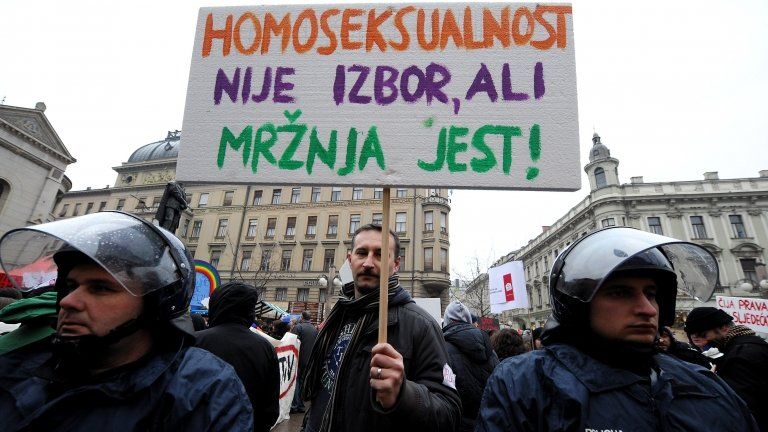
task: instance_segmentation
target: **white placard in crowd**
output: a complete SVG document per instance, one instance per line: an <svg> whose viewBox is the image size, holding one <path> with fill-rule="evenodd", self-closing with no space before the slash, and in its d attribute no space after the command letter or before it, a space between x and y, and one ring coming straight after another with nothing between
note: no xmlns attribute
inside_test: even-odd
<svg viewBox="0 0 768 432"><path fill-rule="evenodd" d="M439 3L267 5L200 9L192 55L176 177L182 181L232 183L449 187L485 189L579 190L581 182L579 152L577 91L572 8L570 4L504 3Z"/></svg>
<svg viewBox="0 0 768 432"><path fill-rule="evenodd" d="M278 358L280 381L280 400L279 405L280 413L278 418L276 424L281 422L290 418L290 408L296 389L299 350L301 342L295 334L287 332L280 341L273 338L262 331L252 328L251 330L268 340L276 349Z"/></svg>
<svg viewBox="0 0 768 432"><path fill-rule="evenodd" d="M732 316L734 320L734 324L747 326L757 332L762 333L768 333L768 300L755 298L748 298L721 296L717 296L716 301L717 307Z"/></svg>
<svg viewBox="0 0 768 432"><path fill-rule="evenodd" d="M527 292L525 284L523 261L511 261L500 266L489 268L488 273L489 293L491 309L491 313L499 313L503 311L518 308L527 308L529 304Z"/></svg>

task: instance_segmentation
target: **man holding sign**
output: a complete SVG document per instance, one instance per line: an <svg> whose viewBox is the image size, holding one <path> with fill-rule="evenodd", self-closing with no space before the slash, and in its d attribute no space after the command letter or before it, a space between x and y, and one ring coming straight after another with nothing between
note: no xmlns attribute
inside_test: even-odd
<svg viewBox="0 0 768 432"><path fill-rule="evenodd" d="M435 320L413 302L409 293L402 288L396 273L400 263L398 238L392 231L388 253L391 258L387 269L381 269L382 229L379 225L365 225L355 232L348 258L355 281L343 287L345 297L335 305L317 339L309 363L302 394L305 400L312 400L311 408L305 419L304 432L406 430L454 431L459 421L461 406L455 387L455 376L448 365L442 334ZM376 344L378 327L379 279L382 270L389 274L388 343Z"/></svg>

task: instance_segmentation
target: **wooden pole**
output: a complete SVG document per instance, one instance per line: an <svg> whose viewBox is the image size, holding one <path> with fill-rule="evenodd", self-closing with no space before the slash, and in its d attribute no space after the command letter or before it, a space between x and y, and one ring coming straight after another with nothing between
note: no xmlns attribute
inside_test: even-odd
<svg viewBox="0 0 768 432"><path fill-rule="evenodd" d="M390 188L386 187L383 191L382 208L383 206L381 263L380 272L380 287L379 314L378 343L387 343L388 302L388 280L389 276L388 272L390 257L389 258L390 230Z"/></svg>

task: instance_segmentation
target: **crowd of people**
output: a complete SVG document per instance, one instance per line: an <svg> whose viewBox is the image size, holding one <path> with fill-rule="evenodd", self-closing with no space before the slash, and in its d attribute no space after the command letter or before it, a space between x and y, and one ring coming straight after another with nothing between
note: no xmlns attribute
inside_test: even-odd
<svg viewBox="0 0 768 432"><path fill-rule="evenodd" d="M7 287L0 292L0 337L0 431L142 430L176 430L269 431L279 417L280 371L274 346L250 328L256 326L279 340L290 330L300 342L296 388L289 412L303 416L303 432L336 431L647 431L668 430L767 431L768 344L750 328L733 323L733 317L714 307L697 307L689 313L682 330L689 341L678 340L673 329L678 292L707 300L719 281L717 261L704 247L625 227L598 230L576 241L555 260L549 278L552 314L545 327L523 332L507 327L487 335L467 306L456 300L446 308L442 325L416 305L399 280L399 236L368 224L355 231L347 257L354 278L319 329L306 311L296 322L256 322L257 289L239 281L223 284L211 296L207 321L188 313L195 278L193 261L184 245L165 229L123 212L102 212L10 231L0 239L0 263L7 273L41 259L51 259L57 266L56 284L31 294ZM387 340L379 343L379 283L382 272L388 281ZM382 251L383 235L389 235L389 251ZM382 268L382 253L389 253L388 267Z"/></svg>

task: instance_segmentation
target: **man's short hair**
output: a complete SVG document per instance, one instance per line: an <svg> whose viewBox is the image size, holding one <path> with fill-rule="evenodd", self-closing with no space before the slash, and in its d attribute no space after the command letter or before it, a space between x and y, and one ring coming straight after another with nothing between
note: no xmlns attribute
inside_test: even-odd
<svg viewBox="0 0 768 432"><path fill-rule="evenodd" d="M303 311L301 314L303 320L308 321L311 319L311 315L310 315L309 311Z"/></svg>
<svg viewBox="0 0 768 432"><path fill-rule="evenodd" d="M383 229L381 225L375 224L366 224L357 229L354 233L352 239L352 251L355 247L355 239L358 234L365 231L376 231L381 233ZM390 229L389 231L390 235L394 238L394 260L399 256L400 247L400 241L398 236L395 232Z"/></svg>

